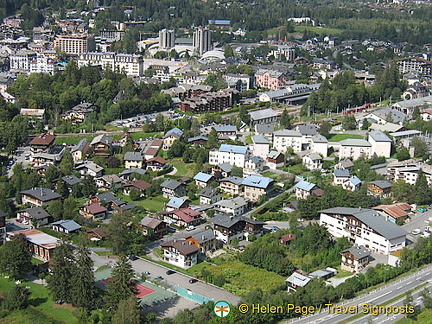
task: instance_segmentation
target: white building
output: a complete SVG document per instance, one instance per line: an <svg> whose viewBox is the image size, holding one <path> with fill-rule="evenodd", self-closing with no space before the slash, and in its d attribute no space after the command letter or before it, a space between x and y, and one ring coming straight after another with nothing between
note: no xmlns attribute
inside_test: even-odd
<svg viewBox="0 0 432 324"><path fill-rule="evenodd" d="M252 136L253 147L252 148L252 152L254 156L258 156L264 158L266 158L269 153L270 149L270 141L266 136L262 135L256 135Z"/></svg>
<svg viewBox="0 0 432 324"><path fill-rule="evenodd" d="M211 34L211 30L207 28L201 26L196 29L196 30L193 35L193 46L195 50L200 56L204 54L204 53L212 50Z"/></svg>
<svg viewBox="0 0 432 324"><path fill-rule="evenodd" d="M321 170L322 168L322 157L317 153L312 153L305 155L302 160L306 168L312 171L315 170Z"/></svg>
<svg viewBox="0 0 432 324"><path fill-rule="evenodd" d="M379 130L374 130L369 133L369 135L368 142L371 144L372 148L372 154L374 154L377 156L383 156L387 158L391 157L391 146L392 142L390 138L383 132Z"/></svg>
<svg viewBox="0 0 432 324"><path fill-rule="evenodd" d="M357 245L362 245L374 252L381 253L386 255L404 248L406 244L406 236L407 232L400 227L391 222L386 221L384 217L380 215L374 210L368 209L341 207L336 207L320 211L320 225L324 225L332 236L337 238L346 237L353 243Z"/></svg>
<svg viewBox="0 0 432 324"><path fill-rule="evenodd" d="M9 58L10 70L20 72L28 73L30 70L30 63L38 58L36 52L31 51L26 49L22 49L20 50L19 50L15 53L10 55Z"/></svg>
<svg viewBox="0 0 432 324"><path fill-rule="evenodd" d="M108 68L113 71L122 72L126 73L127 76L134 77L139 77L143 76L144 66L142 55L120 53L110 52L101 53L97 52L86 52L79 55L77 62L78 67L87 66L89 65L94 66L100 66L104 69Z"/></svg>
<svg viewBox="0 0 432 324"><path fill-rule="evenodd" d="M30 64L29 68L30 68L29 72L32 73L54 74L57 70L57 64L56 60L44 55L37 55L37 57L30 62Z"/></svg>
<svg viewBox="0 0 432 324"><path fill-rule="evenodd" d="M174 30L161 29L163 30L159 31L159 48L164 50L168 50L174 47L175 45L175 34Z"/></svg>
<svg viewBox="0 0 432 324"><path fill-rule="evenodd" d="M219 150L209 151L209 165L216 165L226 163L237 166L243 168L245 167L245 162L249 159L250 155L250 151L246 146L242 146L225 144L221 144Z"/></svg>
<svg viewBox="0 0 432 324"><path fill-rule="evenodd" d="M310 151L314 153L317 153L324 157L328 157L328 139L323 136L319 134L316 134L311 137Z"/></svg>
<svg viewBox="0 0 432 324"><path fill-rule="evenodd" d="M292 130L285 129L283 130L278 130L273 133L273 148L280 152L286 152L288 147L290 147L296 152L300 152L302 149L302 136L299 132Z"/></svg>
<svg viewBox="0 0 432 324"><path fill-rule="evenodd" d="M184 239L174 239L174 240L161 244L163 251L163 260L169 263L182 268L185 269L189 268L194 265L198 263L198 253L200 249L191 242Z"/></svg>
<svg viewBox="0 0 432 324"><path fill-rule="evenodd" d="M219 202L214 203L214 208L220 212L236 216L239 216L245 213L248 209L249 204L244 197L240 196L237 197L232 199L223 200L217 201Z"/></svg>
<svg viewBox="0 0 432 324"><path fill-rule="evenodd" d="M367 141L363 139L346 139L341 141L340 142L339 159L343 159L348 158L355 160L364 155L368 159L372 157L372 145Z"/></svg>

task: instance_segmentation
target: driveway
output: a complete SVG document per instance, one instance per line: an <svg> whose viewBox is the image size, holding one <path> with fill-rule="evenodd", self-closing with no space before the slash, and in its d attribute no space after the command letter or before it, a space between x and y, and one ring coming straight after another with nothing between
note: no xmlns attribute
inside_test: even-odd
<svg viewBox="0 0 432 324"><path fill-rule="evenodd" d="M432 210L429 210L425 212L417 212L411 216L411 220L407 223L402 226L409 234L407 236L408 239L414 242L416 242L418 238L421 235L412 235L411 232L415 229L420 229L423 233L425 229L425 228L429 223L429 219L431 219L432 215Z"/></svg>

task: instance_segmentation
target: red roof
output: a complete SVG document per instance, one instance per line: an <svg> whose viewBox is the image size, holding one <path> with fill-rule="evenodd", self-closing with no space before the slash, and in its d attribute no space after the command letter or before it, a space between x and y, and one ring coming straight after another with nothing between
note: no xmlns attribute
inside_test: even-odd
<svg viewBox="0 0 432 324"><path fill-rule="evenodd" d="M198 218L200 217L201 213L198 211L194 210L190 208L180 208L182 209L178 209L168 212L163 213L166 214L174 214L184 221L184 222L189 223L194 221Z"/></svg>
<svg viewBox="0 0 432 324"><path fill-rule="evenodd" d="M167 162L168 161L163 158L159 157L155 157L153 158L152 158L148 160L147 159L147 163L152 162L156 162L162 164L166 164Z"/></svg>
<svg viewBox="0 0 432 324"><path fill-rule="evenodd" d="M34 138L30 141L29 145L49 145L55 140L55 136L51 134L47 133L43 133L45 134L39 134Z"/></svg>
<svg viewBox="0 0 432 324"><path fill-rule="evenodd" d="M281 240L285 242L288 242L294 239L295 239L296 235L295 237L295 234L289 233L290 234L286 234L281 236Z"/></svg>
<svg viewBox="0 0 432 324"><path fill-rule="evenodd" d="M151 187L151 184L143 180L138 180L127 183L123 186L126 187L134 187L140 190L145 190L150 187Z"/></svg>

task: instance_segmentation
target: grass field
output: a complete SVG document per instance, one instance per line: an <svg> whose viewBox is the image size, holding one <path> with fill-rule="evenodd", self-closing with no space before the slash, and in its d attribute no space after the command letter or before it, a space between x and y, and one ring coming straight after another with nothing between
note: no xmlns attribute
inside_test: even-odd
<svg viewBox="0 0 432 324"><path fill-rule="evenodd" d="M430 309L422 309L422 311L418 316L416 321L406 318L401 319L395 322L397 324L428 324L432 323L432 310Z"/></svg>
<svg viewBox="0 0 432 324"><path fill-rule="evenodd" d="M194 176L195 163L187 163L187 164L182 161L178 160L175 160L171 162L173 166L177 169L177 171L174 176L179 178L182 177L188 177L190 178Z"/></svg>
<svg viewBox="0 0 432 324"><path fill-rule="evenodd" d="M140 206L151 212L156 212L161 211L169 200L165 198L161 195L155 197L145 198L141 200L137 201L132 201L129 196L123 195L119 195L117 196L127 202L131 202L138 206Z"/></svg>
<svg viewBox="0 0 432 324"><path fill-rule="evenodd" d="M329 142L338 142L342 140L349 139L364 139L364 136L360 135L352 134L334 134L336 135L332 135L329 139Z"/></svg>

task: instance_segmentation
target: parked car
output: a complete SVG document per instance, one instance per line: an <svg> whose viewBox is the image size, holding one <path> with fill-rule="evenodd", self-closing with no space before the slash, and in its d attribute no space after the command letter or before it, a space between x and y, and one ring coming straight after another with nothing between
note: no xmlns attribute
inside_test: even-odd
<svg viewBox="0 0 432 324"><path fill-rule="evenodd" d="M198 280L194 278L190 278L192 279L189 279L189 283L193 284L194 283L198 281Z"/></svg>
<svg viewBox="0 0 432 324"><path fill-rule="evenodd" d="M150 272L149 271L145 271L141 274L148 275L150 275Z"/></svg>
<svg viewBox="0 0 432 324"><path fill-rule="evenodd" d="M157 276L159 277L155 277L155 280L161 280L165 279L161 276Z"/></svg>
<svg viewBox="0 0 432 324"><path fill-rule="evenodd" d="M420 212L424 212L427 210L424 208L418 208L417 210Z"/></svg>
<svg viewBox="0 0 432 324"><path fill-rule="evenodd" d="M134 261L138 259L138 257L136 255L132 254L128 255L127 254L127 258L132 261Z"/></svg>
<svg viewBox="0 0 432 324"><path fill-rule="evenodd" d="M187 231L191 231L195 229L195 227L191 225L186 228Z"/></svg>
<svg viewBox="0 0 432 324"><path fill-rule="evenodd" d="M168 270L167 269L166 274L169 275L176 273L176 271L172 270Z"/></svg>
<svg viewBox="0 0 432 324"><path fill-rule="evenodd" d="M414 235L417 235L421 233L421 230L419 229L415 229L410 232Z"/></svg>

